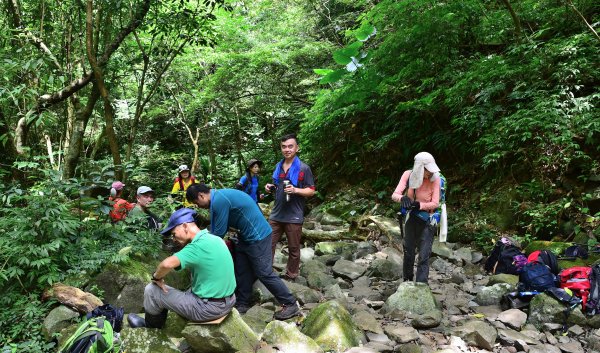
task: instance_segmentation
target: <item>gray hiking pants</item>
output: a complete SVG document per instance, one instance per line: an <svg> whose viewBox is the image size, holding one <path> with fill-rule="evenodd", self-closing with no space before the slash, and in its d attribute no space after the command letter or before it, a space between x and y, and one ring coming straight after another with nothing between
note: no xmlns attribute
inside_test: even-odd
<svg viewBox="0 0 600 353"><path fill-rule="evenodd" d="M436 226L424 222L414 215L411 215L407 221L405 227L405 233L403 243L404 256L403 261L403 275L404 281L412 281L414 273L413 267L415 262L415 254L417 247L419 251L418 255L416 282L428 283L429 265L429 259L431 254L434 235L436 232Z"/></svg>
<svg viewBox="0 0 600 353"><path fill-rule="evenodd" d="M144 298L144 308L146 313L153 315L157 315L165 309L171 310L183 317L191 321L199 322L210 321L221 317L229 313L234 306L236 301L234 293L229 297L218 299L204 299L197 296L190 291L183 292L172 287L167 286L169 292L165 293L158 285L151 283L145 287Z"/></svg>

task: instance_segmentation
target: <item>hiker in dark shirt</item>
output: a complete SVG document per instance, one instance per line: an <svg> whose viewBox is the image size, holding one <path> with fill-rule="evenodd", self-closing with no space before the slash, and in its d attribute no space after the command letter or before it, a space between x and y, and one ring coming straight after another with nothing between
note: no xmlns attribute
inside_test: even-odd
<svg viewBox="0 0 600 353"><path fill-rule="evenodd" d="M309 166L301 161L296 155L299 149L296 134L290 134L281 137L281 150L284 157L277 165L272 176L273 182L266 184L265 189L269 192L275 191L275 204L269 218L269 223L273 229L272 250L273 257L277 244L284 232L287 237L289 255L287 264L286 273L282 276L286 279L293 281L299 275L300 259L300 248L306 198L315 195L315 185L313 175Z"/></svg>

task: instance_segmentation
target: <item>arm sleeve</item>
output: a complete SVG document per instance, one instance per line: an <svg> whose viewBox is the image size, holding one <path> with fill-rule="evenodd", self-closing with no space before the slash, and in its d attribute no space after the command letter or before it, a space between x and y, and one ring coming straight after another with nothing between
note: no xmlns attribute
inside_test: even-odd
<svg viewBox="0 0 600 353"><path fill-rule="evenodd" d="M307 167L303 170L304 174L304 179L302 188L310 188L314 190L315 190L315 186L314 177L312 171L308 165L305 166Z"/></svg>
<svg viewBox="0 0 600 353"><path fill-rule="evenodd" d="M430 201L420 201L420 208L421 210L432 211L438 208L439 204L440 192L440 179L439 177L433 182L432 187L433 187L432 196Z"/></svg>
<svg viewBox="0 0 600 353"><path fill-rule="evenodd" d="M411 170L408 170L403 173L399 182L397 186L392 195L392 200L396 202L400 202L401 199L406 188L410 174Z"/></svg>
<svg viewBox="0 0 600 353"><path fill-rule="evenodd" d="M220 198L214 197L211 203L210 209L211 223L210 229L212 234L222 237L225 235L228 229L229 207L228 202L224 198ZM220 210L217 212L214 210Z"/></svg>
<svg viewBox="0 0 600 353"><path fill-rule="evenodd" d="M243 185L246 181L247 177L248 176L244 175L240 178L239 183Z"/></svg>

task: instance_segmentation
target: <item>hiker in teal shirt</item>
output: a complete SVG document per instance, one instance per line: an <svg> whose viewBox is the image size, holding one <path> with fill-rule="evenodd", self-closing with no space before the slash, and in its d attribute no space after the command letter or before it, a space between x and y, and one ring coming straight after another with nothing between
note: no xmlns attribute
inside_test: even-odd
<svg viewBox="0 0 600 353"><path fill-rule="evenodd" d="M283 307L275 313L274 319L285 320L300 314L300 309L294 297L284 283L282 279L277 276L272 267L271 246L271 227L256 204L249 195L241 191L232 189L211 189L203 184L196 184L189 187L186 193L187 200L202 208L210 209L211 224L210 229L213 234L224 237L230 227L236 229L238 234L238 242L235 247L235 272L237 285L236 292L237 303L236 308L240 313L244 313L251 307L252 293L252 286L256 279L261 281Z"/></svg>

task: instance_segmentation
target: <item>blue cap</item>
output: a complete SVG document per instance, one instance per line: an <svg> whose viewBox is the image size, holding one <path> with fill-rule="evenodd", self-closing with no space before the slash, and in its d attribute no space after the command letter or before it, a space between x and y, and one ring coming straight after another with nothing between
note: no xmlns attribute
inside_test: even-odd
<svg viewBox="0 0 600 353"><path fill-rule="evenodd" d="M166 228L161 231L161 234L167 236L172 230L172 229L181 224L186 223L191 223L195 221L194 216L196 215L196 211L192 209L188 208L181 208L173 213L170 217Z"/></svg>

